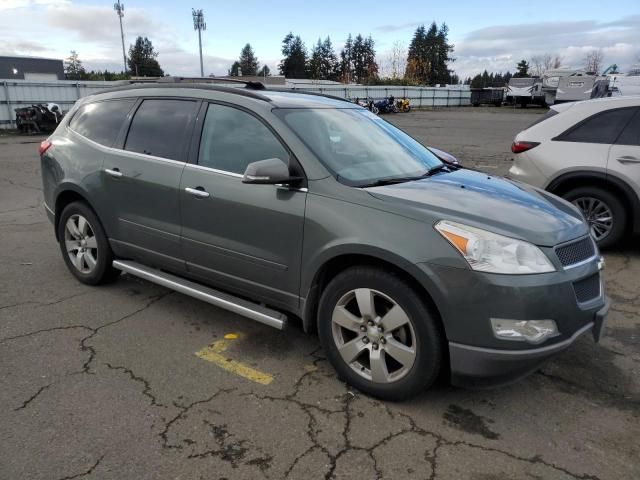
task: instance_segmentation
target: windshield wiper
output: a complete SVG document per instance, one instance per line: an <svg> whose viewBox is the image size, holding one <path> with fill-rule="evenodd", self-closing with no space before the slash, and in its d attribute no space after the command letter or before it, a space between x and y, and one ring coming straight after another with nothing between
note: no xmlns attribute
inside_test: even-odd
<svg viewBox="0 0 640 480"><path fill-rule="evenodd" d="M443 171L450 172L446 164L443 163L429 169L423 174L414 176L398 177L386 178L377 180L371 183L358 186L361 188L390 185L412 181L419 180L430 176L438 172Z"/></svg>

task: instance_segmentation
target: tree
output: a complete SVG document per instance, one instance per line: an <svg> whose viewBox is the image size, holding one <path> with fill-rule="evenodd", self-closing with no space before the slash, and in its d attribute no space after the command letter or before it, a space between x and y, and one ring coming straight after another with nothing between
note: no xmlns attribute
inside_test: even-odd
<svg viewBox="0 0 640 480"><path fill-rule="evenodd" d="M328 37L323 41L319 38L312 50L308 65L309 78L327 80L334 80L337 76L336 72L338 63L336 55L329 37Z"/></svg>
<svg viewBox="0 0 640 480"><path fill-rule="evenodd" d="M340 54L340 58L339 73L340 81L347 84L353 82L354 71L353 62L353 40L350 33Z"/></svg>
<svg viewBox="0 0 640 480"><path fill-rule="evenodd" d="M232 65L230 69L228 71L228 76L239 76L240 72L240 65L239 61L235 61Z"/></svg>
<svg viewBox="0 0 640 480"><path fill-rule="evenodd" d="M600 50L592 50L588 52L584 60L584 67L585 71L593 73L597 75L599 74L604 61L604 53Z"/></svg>
<svg viewBox="0 0 640 480"><path fill-rule="evenodd" d="M529 65L526 60L522 59L517 65L517 71L514 75L514 77L528 77L529 75Z"/></svg>
<svg viewBox="0 0 640 480"><path fill-rule="evenodd" d="M157 77L165 75L157 60L158 53L155 51L151 41L146 37L138 36L134 45L130 45L128 64L129 70L134 76L153 77Z"/></svg>
<svg viewBox="0 0 640 480"><path fill-rule="evenodd" d="M258 66L258 60L253 51L251 46L248 42L242 49L240 54L239 61L239 67L241 72L243 76L254 76L257 74Z"/></svg>
<svg viewBox="0 0 640 480"><path fill-rule="evenodd" d="M454 47L448 43L448 29L447 25L443 23L439 29L434 21L427 31L423 24L417 28L410 44L407 57L406 75L420 83L432 85L451 82L451 71L448 67L449 62L456 60L450 56Z"/></svg>
<svg viewBox="0 0 640 480"><path fill-rule="evenodd" d="M75 50L72 50L69 57L65 60L64 71L66 79L71 80L81 80L86 79L86 73L78 54Z"/></svg>
<svg viewBox="0 0 640 480"><path fill-rule="evenodd" d="M407 50L404 43L400 41L394 41L388 60L390 71L389 73L391 78L398 79L405 77Z"/></svg>
<svg viewBox="0 0 640 480"><path fill-rule="evenodd" d="M542 77L547 71L560 68L562 59L558 54L554 55L547 53L542 55L533 56L530 61L529 64L532 71L535 76Z"/></svg>
<svg viewBox="0 0 640 480"><path fill-rule="evenodd" d="M266 77L271 76L271 72L269 67L266 64L262 66L262 67L257 73L258 76L262 77Z"/></svg>
<svg viewBox="0 0 640 480"><path fill-rule="evenodd" d="M294 36L292 32L291 32L284 37L282 44L282 53L284 57L279 64L279 70L281 74L288 78L308 78L307 71L307 53L306 48L300 37L301 36Z"/></svg>

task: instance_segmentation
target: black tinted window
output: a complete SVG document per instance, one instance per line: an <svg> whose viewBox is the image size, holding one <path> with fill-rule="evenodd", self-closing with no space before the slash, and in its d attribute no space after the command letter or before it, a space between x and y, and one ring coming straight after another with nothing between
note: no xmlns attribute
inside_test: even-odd
<svg viewBox="0 0 640 480"><path fill-rule="evenodd" d="M615 109L594 115L576 127L561 135L557 140L591 143L614 144L616 140L631 117L635 113L635 109Z"/></svg>
<svg viewBox="0 0 640 480"><path fill-rule="evenodd" d="M135 99L123 99L119 100L113 100L88 104L80 108L70 122L69 127L78 133L96 142L106 146L112 146L115 141L127 115L135 102Z"/></svg>
<svg viewBox="0 0 640 480"><path fill-rule="evenodd" d="M192 101L178 100L150 99L144 100L136 112L130 127L125 145L125 150L176 160L183 160L182 153L188 126L193 115L196 102Z"/></svg>
<svg viewBox="0 0 640 480"><path fill-rule="evenodd" d="M532 127L558 114L559 112L553 109L549 109L547 112L539 117L532 123L527 127L527 129Z"/></svg>
<svg viewBox="0 0 640 480"><path fill-rule="evenodd" d="M278 158L288 163L289 156L287 151L269 129L260 121L252 115L234 108L213 104L208 107L203 129L200 146L199 161L200 165L220 170L242 174L249 163L270 158Z"/></svg>
<svg viewBox="0 0 640 480"><path fill-rule="evenodd" d="M632 119L627 125L622 133L618 139L616 143L623 145L640 145L640 109L635 109L636 113Z"/></svg>

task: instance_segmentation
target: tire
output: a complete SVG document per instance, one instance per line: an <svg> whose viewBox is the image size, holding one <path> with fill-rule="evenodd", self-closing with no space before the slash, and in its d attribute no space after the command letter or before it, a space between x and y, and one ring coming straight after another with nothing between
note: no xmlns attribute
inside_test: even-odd
<svg viewBox="0 0 640 480"><path fill-rule="evenodd" d="M96 285L111 282L119 276L120 271L112 267L113 255L103 228L98 218L91 208L85 202L72 202L63 209L58 224L58 236L61 253L68 269L80 282L89 285ZM71 259L73 255L75 262Z"/></svg>
<svg viewBox="0 0 640 480"><path fill-rule="evenodd" d="M590 225L592 235L600 248L607 248L619 242L627 228L627 217L625 208L618 196L606 190L596 187L587 186L577 188L569 191L562 196L563 198L577 206L582 210ZM611 221L607 232L604 236L599 234L608 222L596 221L598 217L601 219L610 217ZM590 199L593 200L591 213L588 212ZM598 208L598 202L602 207Z"/></svg>
<svg viewBox="0 0 640 480"><path fill-rule="evenodd" d="M364 393L386 400L402 400L428 389L438 376L442 362L444 337L435 314L411 285L399 277L374 267L361 266L350 268L340 273L330 281L321 296L318 313L318 331L321 344L329 360L341 378ZM354 359L349 363L342 355Z"/></svg>

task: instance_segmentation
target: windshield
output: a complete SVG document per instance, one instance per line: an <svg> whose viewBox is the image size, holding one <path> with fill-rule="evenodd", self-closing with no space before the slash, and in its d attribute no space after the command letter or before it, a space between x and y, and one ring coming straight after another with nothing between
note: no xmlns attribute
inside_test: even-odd
<svg viewBox="0 0 640 480"><path fill-rule="evenodd" d="M319 159L336 177L342 183L353 186L366 186L386 181L409 179L426 175L431 171L441 167L442 163L437 157L421 144L397 128L365 109L341 109L311 108L309 109L278 109L274 110Z"/></svg>

